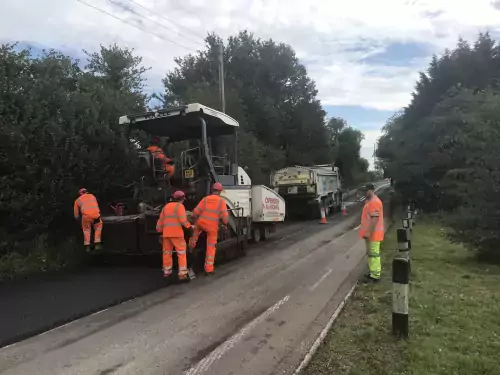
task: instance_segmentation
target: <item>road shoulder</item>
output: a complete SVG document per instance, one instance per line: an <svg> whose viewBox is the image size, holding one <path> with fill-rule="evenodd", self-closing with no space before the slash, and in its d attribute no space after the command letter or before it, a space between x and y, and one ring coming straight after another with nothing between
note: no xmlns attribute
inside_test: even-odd
<svg viewBox="0 0 500 375"><path fill-rule="evenodd" d="M449 243L441 227L433 223L419 223L413 233L412 279L410 287L410 342L398 341L390 333L391 304L392 300L390 266L396 247L395 228L389 231L383 249L383 281L377 285L363 285L358 288L303 375L333 374L364 374L369 375L396 374L500 374L500 365L497 359L500 348L500 291L498 287L500 280L500 267L477 263L462 245Z"/></svg>

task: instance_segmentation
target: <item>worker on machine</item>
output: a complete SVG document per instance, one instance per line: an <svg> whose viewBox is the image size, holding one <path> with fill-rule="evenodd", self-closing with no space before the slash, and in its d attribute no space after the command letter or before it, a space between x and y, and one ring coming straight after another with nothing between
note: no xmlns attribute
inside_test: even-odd
<svg viewBox="0 0 500 375"><path fill-rule="evenodd" d="M95 249L99 250L101 246L101 237L103 225L100 215L100 209L96 197L88 192L84 187L79 190L79 198L76 199L74 203L74 216L76 220L81 220L81 224L84 237L84 246L86 251L90 250L92 228L94 231L94 241Z"/></svg>
<svg viewBox="0 0 500 375"><path fill-rule="evenodd" d="M161 233L162 239L163 261L163 273L165 278L171 276L173 264L172 253L175 247L178 260L178 278L182 281L189 281L188 274L186 251L186 244L183 227L188 231L189 235L192 235L192 228L190 223L188 222L184 205L185 195L183 191L175 191L172 197L172 202L165 205L158 220L156 228L157 232Z"/></svg>
<svg viewBox="0 0 500 375"><path fill-rule="evenodd" d="M190 240L190 248L193 249L196 245L198 238L202 231L206 232L207 238L205 264L205 275L211 275L214 271L214 264L216 252L216 247L218 236L219 222L221 218L224 225L228 225L228 213L225 200L220 195L224 187L219 183L217 182L212 185L212 194L202 199L193 211L193 221L195 224L195 228L194 233Z"/></svg>
<svg viewBox="0 0 500 375"><path fill-rule="evenodd" d="M146 149L153 155L154 159L159 161L164 169L169 179L172 177L175 171L175 168L173 164L173 160L165 155L165 154L161 147L159 147L160 141L159 137L154 137L151 142L151 145Z"/></svg>

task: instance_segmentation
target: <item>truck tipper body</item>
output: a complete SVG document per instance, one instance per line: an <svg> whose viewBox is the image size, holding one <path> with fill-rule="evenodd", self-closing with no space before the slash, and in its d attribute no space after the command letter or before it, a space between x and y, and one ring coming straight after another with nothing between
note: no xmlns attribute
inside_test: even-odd
<svg viewBox="0 0 500 375"><path fill-rule="evenodd" d="M270 183L273 190L281 196L285 200L287 208L287 217L294 218L315 218L320 216L322 208L327 215L340 210L342 205L342 190L341 181L338 168L330 164L325 165L305 166L296 166L288 167L278 170L271 174Z"/></svg>

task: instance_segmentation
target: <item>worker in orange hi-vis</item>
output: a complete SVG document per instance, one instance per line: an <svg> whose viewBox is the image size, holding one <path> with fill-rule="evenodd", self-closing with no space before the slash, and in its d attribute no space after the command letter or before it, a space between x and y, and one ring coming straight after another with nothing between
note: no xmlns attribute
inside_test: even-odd
<svg viewBox="0 0 500 375"><path fill-rule="evenodd" d="M97 200L95 196L87 192L86 188L81 188L79 192L80 197L76 199L74 203L74 216L76 220L81 219L81 223L84 237L84 244L86 251L90 251L91 235L92 229L94 229L94 242L96 250L100 249L101 243L101 237L103 225Z"/></svg>
<svg viewBox="0 0 500 375"><path fill-rule="evenodd" d="M384 238L384 217L382 201L374 194L375 186L370 183L366 185L366 199L361 218L360 237L364 239L366 244L366 251L368 259L368 263L369 273L365 277L365 282L379 282L381 274L380 245Z"/></svg>
<svg viewBox="0 0 500 375"><path fill-rule="evenodd" d="M189 280L188 273L186 251L186 240L185 242L183 227L185 228L192 234L191 224L187 220L186 211L183 204L185 197L184 191L176 191L173 195L173 201L165 205L160 215L156 228L157 232L162 233L163 267L163 271L164 277L169 277L172 273L173 262L172 253L175 247L178 260L178 276L180 280Z"/></svg>
<svg viewBox="0 0 500 375"><path fill-rule="evenodd" d="M194 233L190 240L190 248L194 248L199 237L202 231L206 232L207 236L207 242L205 262L205 274L209 275L213 274L219 225L221 219L224 225L228 225L228 214L226 202L220 195L223 189L222 185L217 182L212 185L212 194L202 199L194 210L193 215L193 220L195 224L195 228Z"/></svg>
<svg viewBox="0 0 500 375"><path fill-rule="evenodd" d="M165 155L165 154L161 147L159 147L160 140L158 137L154 137L151 142L151 146L146 149L152 154L154 158L160 161L168 177L171 178L175 172L175 168L173 164L173 160Z"/></svg>

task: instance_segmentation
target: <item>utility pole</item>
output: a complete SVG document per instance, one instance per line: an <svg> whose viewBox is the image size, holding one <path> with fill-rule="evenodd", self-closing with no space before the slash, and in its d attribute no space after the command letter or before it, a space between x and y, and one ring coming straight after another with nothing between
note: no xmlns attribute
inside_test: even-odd
<svg viewBox="0 0 500 375"><path fill-rule="evenodd" d="M224 72L223 51L223 43L221 42L219 46L219 87L221 106L221 110L224 114L225 112L225 101L224 80Z"/></svg>

